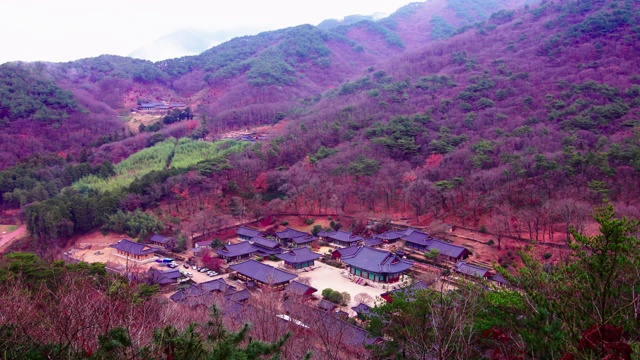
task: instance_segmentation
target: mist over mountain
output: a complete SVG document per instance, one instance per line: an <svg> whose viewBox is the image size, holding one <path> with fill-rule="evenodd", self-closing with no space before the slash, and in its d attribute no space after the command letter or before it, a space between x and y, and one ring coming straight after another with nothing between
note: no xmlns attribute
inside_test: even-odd
<svg viewBox="0 0 640 360"><path fill-rule="evenodd" d="M246 28L228 29L217 31L207 31L199 29L180 29L165 35L148 44L144 45L130 53L128 56L134 58L153 61L157 61L199 54L212 47L235 37L251 34L259 32L257 28Z"/></svg>

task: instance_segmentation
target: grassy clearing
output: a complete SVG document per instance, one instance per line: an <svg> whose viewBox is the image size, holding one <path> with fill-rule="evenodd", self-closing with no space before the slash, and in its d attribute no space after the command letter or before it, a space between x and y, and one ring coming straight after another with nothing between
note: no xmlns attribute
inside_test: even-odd
<svg viewBox="0 0 640 360"><path fill-rule="evenodd" d="M80 191L97 190L101 192L108 191L117 191L125 188L131 184L135 178L139 178L153 171L157 171L172 167L177 168L186 168L194 165L204 160L226 157L231 154L241 151L247 144L230 140L213 143L182 138L178 140L170 138L162 142L137 152L113 167L117 175L107 179L93 175L85 177L76 182L73 186Z"/></svg>

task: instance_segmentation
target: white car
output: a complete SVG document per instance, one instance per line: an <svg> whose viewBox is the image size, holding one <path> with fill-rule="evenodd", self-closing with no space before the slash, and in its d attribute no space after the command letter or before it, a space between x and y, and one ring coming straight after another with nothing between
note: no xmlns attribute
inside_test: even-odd
<svg viewBox="0 0 640 360"><path fill-rule="evenodd" d="M187 277L191 277L194 275L192 273L188 272L185 274Z"/></svg>
<svg viewBox="0 0 640 360"><path fill-rule="evenodd" d="M209 271L208 270L207 275L211 277L218 275L218 273L214 271Z"/></svg>

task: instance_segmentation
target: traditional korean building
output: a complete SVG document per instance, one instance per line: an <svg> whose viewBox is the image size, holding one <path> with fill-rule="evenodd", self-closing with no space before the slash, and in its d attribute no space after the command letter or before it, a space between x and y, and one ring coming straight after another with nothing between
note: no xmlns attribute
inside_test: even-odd
<svg viewBox="0 0 640 360"><path fill-rule="evenodd" d="M404 233L401 233L394 230L390 230L385 232L381 234L374 235L374 237L381 240L385 243L394 243L399 240L404 236L405 236Z"/></svg>
<svg viewBox="0 0 640 360"><path fill-rule="evenodd" d="M281 254L283 252L282 245L275 241L265 238L261 236L256 236L250 240L251 245L252 244L259 254L265 256Z"/></svg>
<svg viewBox="0 0 640 360"><path fill-rule="evenodd" d="M201 305L208 305L213 301L213 297L211 293L206 291L200 287L197 283L187 288L179 290L170 296L170 299L175 302L184 304L192 306Z"/></svg>
<svg viewBox="0 0 640 360"><path fill-rule="evenodd" d="M153 261L154 257L154 253L158 250L147 245L134 242L126 239L122 239L118 243L109 245L117 251L115 255L130 260L137 262L144 263L148 262Z"/></svg>
<svg viewBox="0 0 640 360"><path fill-rule="evenodd" d="M148 270L149 281L150 284L157 284L161 286L164 286L177 284L179 278L183 278L183 276L178 269L174 269L162 270L153 267Z"/></svg>
<svg viewBox="0 0 640 360"><path fill-rule="evenodd" d="M290 284L286 287L285 292L289 295L300 296L302 297L311 298L313 293L317 292L317 289L309 285L304 284L300 282L294 280L289 283Z"/></svg>
<svg viewBox="0 0 640 360"><path fill-rule="evenodd" d="M244 262L232 265L229 267L234 271L236 271L238 277L242 280L249 282L253 282L259 286L268 286L277 289L282 289L288 285L292 279L297 278L297 275L272 267L254 260L249 260Z"/></svg>
<svg viewBox="0 0 640 360"><path fill-rule="evenodd" d="M364 246L373 247L380 247L383 243L384 242L380 239L376 238L365 238L363 241Z"/></svg>
<svg viewBox="0 0 640 360"><path fill-rule="evenodd" d="M403 294L410 297L414 292L428 289L428 287L423 281L418 281L408 286L389 291L385 292L380 295L386 302L393 303L393 297Z"/></svg>
<svg viewBox="0 0 640 360"><path fill-rule="evenodd" d="M237 234L239 239L243 240L248 241L253 238L261 235L261 232L256 230L245 227L240 227L236 230L236 234Z"/></svg>
<svg viewBox="0 0 640 360"><path fill-rule="evenodd" d="M296 247L305 246L318 239L314 236L308 233L300 231L287 227L286 229L280 232L276 232L276 237L280 243L287 247Z"/></svg>
<svg viewBox="0 0 640 360"><path fill-rule="evenodd" d="M214 280L192 285L187 288L179 290L170 296L170 299L175 302L184 303L190 305L206 305L212 302L214 294L222 295L226 299L230 299L235 296L237 299L241 299L245 297L243 293L247 290L238 291L234 286L230 285L222 278L219 278Z"/></svg>
<svg viewBox="0 0 640 360"><path fill-rule="evenodd" d="M218 256L224 259L228 262L232 262L241 260L249 258L258 251L253 245L248 242L240 242L242 243L227 245L220 249L215 251Z"/></svg>
<svg viewBox="0 0 640 360"><path fill-rule="evenodd" d="M470 256L469 250L464 247L451 244L437 239L433 239L425 251L430 251L434 249L438 250L440 259L446 261L453 263L466 259Z"/></svg>
<svg viewBox="0 0 640 360"><path fill-rule="evenodd" d="M427 251L427 247L432 243L433 239L429 234L418 231L410 232L412 233L401 238L405 241L405 247L418 251L423 252Z"/></svg>
<svg viewBox="0 0 640 360"><path fill-rule="evenodd" d="M505 287L510 287L511 285L508 280L504 278L501 274L497 273L499 274L492 275L488 278L498 287L502 287L501 288Z"/></svg>
<svg viewBox="0 0 640 360"><path fill-rule="evenodd" d="M457 273L461 275L466 278L478 280L487 279L491 275L489 269L475 265L466 263L465 261L460 261L455 264L453 270Z"/></svg>
<svg viewBox="0 0 640 360"><path fill-rule="evenodd" d="M355 245L349 247L341 248L334 250L331 255L332 259L340 261L343 257L352 255L357 252L360 247Z"/></svg>
<svg viewBox="0 0 640 360"><path fill-rule="evenodd" d="M328 312L332 312L336 307L337 309L337 305L331 302L324 299L321 299L316 305L318 308L322 310Z"/></svg>
<svg viewBox="0 0 640 360"><path fill-rule="evenodd" d="M357 317L361 320L363 320L372 315L371 310L370 312L371 308L368 305L363 303L360 303L356 306L351 308L357 315Z"/></svg>
<svg viewBox="0 0 640 360"><path fill-rule="evenodd" d="M206 241L201 241L197 242L194 244L194 248L209 248L212 242L212 240L204 240Z"/></svg>
<svg viewBox="0 0 640 360"><path fill-rule="evenodd" d="M170 249L176 246L177 239L176 241L176 239L172 237L164 236L158 234L154 234L150 239L150 242L157 245L161 246L167 249Z"/></svg>
<svg viewBox="0 0 640 360"><path fill-rule="evenodd" d="M343 256L341 260L349 266L351 274L373 281L387 283L391 283L399 281L401 276L414 265L412 261L402 259L396 255L388 251L366 247L360 247L355 253L349 256Z"/></svg>
<svg viewBox="0 0 640 360"><path fill-rule="evenodd" d="M322 256L317 253L311 252L307 247L302 247L300 248L294 248L277 255L278 258L282 260L286 266L295 269L302 269L313 266L315 261Z"/></svg>
<svg viewBox="0 0 640 360"><path fill-rule="evenodd" d="M332 232L319 232L318 237L322 240L334 244L338 246L347 247L357 245L362 242L364 238L360 236L354 235L350 232L339 230Z"/></svg>

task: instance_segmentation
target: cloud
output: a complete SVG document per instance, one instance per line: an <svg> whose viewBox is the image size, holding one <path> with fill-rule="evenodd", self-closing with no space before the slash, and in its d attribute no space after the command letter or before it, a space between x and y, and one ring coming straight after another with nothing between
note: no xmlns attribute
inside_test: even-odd
<svg viewBox="0 0 640 360"><path fill-rule="evenodd" d="M3 38L3 50L0 54L0 63L17 60L30 61L67 61L104 54L127 55L136 49L180 28L193 28L209 31L216 31L249 26L263 30L270 30L307 23L316 24L327 18L340 18L352 14L371 14L377 12L390 13L410 1L403 0L352 0L315 2L284 0L259 1L239 0L233 1L171 0L135 0L11 0L2 2L3 20L0 24L0 32L6 34Z"/></svg>

